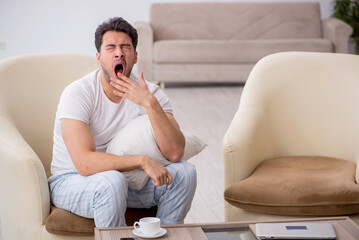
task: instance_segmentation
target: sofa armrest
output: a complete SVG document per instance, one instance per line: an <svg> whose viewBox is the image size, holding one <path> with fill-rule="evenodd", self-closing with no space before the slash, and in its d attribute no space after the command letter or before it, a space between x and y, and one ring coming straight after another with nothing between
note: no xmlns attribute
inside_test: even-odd
<svg viewBox="0 0 359 240"><path fill-rule="evenodd" d="M138 60L137 64L139 72L143 72L144 74L145 79L149 81L154 81L153 77L152 76L152 51L154 39L153 30L150 24L146 22L136 22L132 25L137 29L138 35L138 43L137 50L139 53Z"/></svg>
<svg viewBox="0 0 359 240"><path fill-rule="evenodd" d="M348 53L348 39L352 33L354 31L353 30L350 25L336 18L329 18L322 21L323 35L324 38L329 40L333 43L334 51L334 52L339 53Z"/></svg>
<svg viewBox="0 0 359 240"><path fill-rule="evenodd" d="M0 197L0 215L2 219L2 233L4 239L41 239L41 234L40 227L43 225L50 212L50 201L48 185L44 167L35 153L22 137L12 121L5 117L0 117Z"/></svg>
<svg viewBox="0 0 359 240"><path fill-rule="evenodd" d="M225 183L225 189L229 187L229 186L250 176L255 169L262 161L275 157L275 153L269 129L266 124L265 115L261 112L254 109L240 107L234 117L224 137L222 146L224 159Z"/></svg>

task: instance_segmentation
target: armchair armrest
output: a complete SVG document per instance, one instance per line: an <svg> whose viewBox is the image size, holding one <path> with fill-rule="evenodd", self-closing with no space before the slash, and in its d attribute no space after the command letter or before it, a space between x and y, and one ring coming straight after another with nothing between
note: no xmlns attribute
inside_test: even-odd
<svg viewBox="0 0 359 240"><path fill-rule="evenodd" d="M137 49L139 53L138 61L137 64L139 72L143 72L144 74L145 79L149 81L154 81L154 80L152 76L152 51L154 39L153 30L150 24L146 22L136 22L132 25L137 29L138 35L138 44Z"/></svg>
<svg viewBox="0 0 359 240"><path fill-rule="evenodd" d="M224 137L222 147L224 160L225 182L225 189L231 185L246 178L251 175L254 170L262 161L275 157L275 154L270 133L265 123L265 115L262 113L254 109L240 107L230 125Z"/></svg>
<svg viewBox="0 0 359 240"><path fill-rule="evenodd" d="M39 159L35 153L22 137L12 121L5 117L0 117L0 196L0 214L2 218L2 232L4 239L41 239L40 225L43 225L50 211L50 201L47 180L44 168Z"/></svg>
<svg viewBox="0 0 359 240"><path fill-rule="evenodd" d="M348 39L352 33L354 31L353 30L350 25L336 18L329 18L322 21L323 35L324 38L329 40L333 43L334 51L334 52L339 53L348 53Z"/></svg>
<svg viewBox="0 0 359 240"><path fill-rule="evenodd" d="M355 180L356 184L359 184L359 159L356 164L356 169Z"/></svg>

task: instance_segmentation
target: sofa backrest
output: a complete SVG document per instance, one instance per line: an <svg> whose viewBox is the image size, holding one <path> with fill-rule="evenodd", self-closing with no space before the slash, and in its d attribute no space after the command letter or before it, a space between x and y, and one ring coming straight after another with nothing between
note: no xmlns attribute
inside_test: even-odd
<svg viewBox="0 0 359 240"><path fill-rule="evenodd" d="M217 40L224 39L228 40L245 39L312 38L319 38L322 36L321 29L321 20L319 2L283 3L260 3L159 3L151 5L150 18L150 23L154 30L154 40L183 39L210 39Z"/></svg>

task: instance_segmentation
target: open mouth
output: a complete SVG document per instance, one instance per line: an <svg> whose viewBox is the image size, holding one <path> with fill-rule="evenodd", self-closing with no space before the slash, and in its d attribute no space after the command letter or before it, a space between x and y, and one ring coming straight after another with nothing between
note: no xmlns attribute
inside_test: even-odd
<svg viewBox="0 0 359 240"><path fill-rule="evenodd" d="M117 77L118 72L119 73L123 74L124 70L124 64L122 63L118 63L117 65L116 63L114 70Z"/></svg>

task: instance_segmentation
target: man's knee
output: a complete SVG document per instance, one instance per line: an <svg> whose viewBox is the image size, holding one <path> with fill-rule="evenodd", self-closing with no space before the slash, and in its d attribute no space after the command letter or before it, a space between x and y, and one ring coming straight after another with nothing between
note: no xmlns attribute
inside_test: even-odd
<svg viewBox="0 0 359 240"><path fill-rule="evenodd" d="M96 226L113 226L124 226L125 224L124 216L127 206L126 200L128 192L127 182L125 178L122 173L113 170L99 173L95 175L97 184L96 189L94 196L94 217Z"/></svg>
<svg viewBox="0 0 359 240"><path fill-rule="evenodd" d="M184 162L185 169L186 175L187 178L191 179L191 180L196 182L197 178L197 172L195 166L193 164L186 162Z"/></svg>
<svg viewBox="0 0 359 240"><path fill-rule="evenodd" d="M119 198L125 199L127 196L127 191L128 185L126 180L122 173L118 172L120 171L110 170L112 171L107 171L96 174L97 182L98 180L97 189L98 193L102 192L100 193L107 195L107 197L114 198ZM117 201L119 200L121 199L117 199Z"/></svg>
<svg viewBox="0 0 359 240"><path fill-rule="evenodd" d="M197 173L194 165L190 163L183 161L180 162L175 164L173 164L175 169L174 177L174 181L175 181L179 184L184 185L184 187L189 188L196 188L197 180Z"/></svg>

